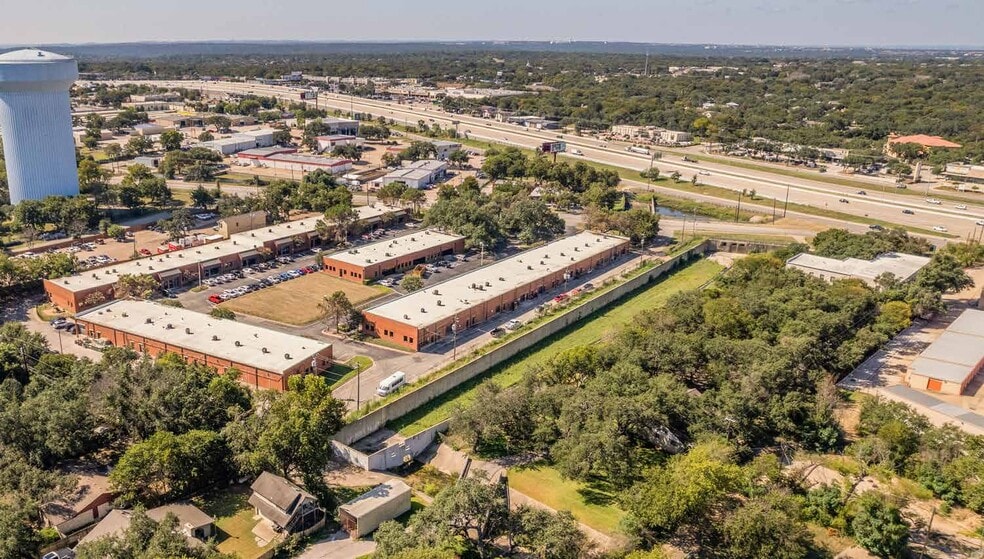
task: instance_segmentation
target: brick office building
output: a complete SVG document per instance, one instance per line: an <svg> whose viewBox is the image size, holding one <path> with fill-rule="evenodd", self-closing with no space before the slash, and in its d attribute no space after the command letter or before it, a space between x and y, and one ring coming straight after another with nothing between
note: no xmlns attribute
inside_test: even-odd
<svg viewBox="0 0 984 559"><path fill-rule="evenodd" d="M104 340L117 347L126 347L156 357L165 353L174 353L188 360L213 368L221 374L232 368L240 371L240 381L254 388L286 390L289 376L322 371L331 366L332 352L331 344L229 320L218 319L202 313L135 300L119 300L79 313L75 321L81 326L83 335Z"/></svg>
<svg viewBox="0 0 984 559"><path fill-rule="evenodd" d="M464 248L464 237L443 233L432 228L400 237L382 241L331 254L324 257L323 261L325 273L350 281L363 283L381 278L390 273L408 270L419 264L436 260L443 256L462 252Z"/></svg>
<svg viewBox="0 0 984 559"><path fill-rule="evenodd" d="M115 298L114 286L122 275L151 275L165 288L175 288L258 263L268 255L286 255L320 246L324 243L316 229L317 218L312 217L243 231L230 235L228 239L148 257L117 263L71 276L44 281L44 287L52 303L73 313L98 305ZM404 210L380 205L355 207L360 223L370 227L390 215L397 219L406 214Z"/></svg>
<svg viewBox="0 0 984 559"><path fill-rule="evenodd" d="M587 232L582 232L521 253L403 297L365 310L364 315L366 332L399 345L415 350L451 335L455 324L460 331L487 320L498 313L514 309L520 302L537 297L542 293L614 260L628 251L629 241L624 238Z"/></svg>

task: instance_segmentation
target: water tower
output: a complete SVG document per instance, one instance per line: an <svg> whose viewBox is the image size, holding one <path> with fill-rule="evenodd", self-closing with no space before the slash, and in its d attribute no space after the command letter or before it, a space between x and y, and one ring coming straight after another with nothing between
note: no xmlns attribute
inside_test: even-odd
<svg viewBox="0 0 984 559"><path fill-rule="evenodd" d="M0 126L12 205L29 198L39 200L52 195L78 195L79 190L69 93L70 88L78 76L77 63L73 58L35 49L25 49L0 54Z"/></svg>

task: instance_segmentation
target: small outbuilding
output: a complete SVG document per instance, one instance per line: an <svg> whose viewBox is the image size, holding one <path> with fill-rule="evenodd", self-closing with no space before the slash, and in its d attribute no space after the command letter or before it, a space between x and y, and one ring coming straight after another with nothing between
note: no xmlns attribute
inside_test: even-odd
<svg viewBox="0 0 984 559"><path fill-rule="evenodd" d="M975 378L984 368L984 311L973 309L967 309L931 344L911 363L907 381L910 387L950 395L961 395Z"/></svg>
<svg viewBox="0 0 984 559"><path fill-rule="evenodd" d="M382 484L344 504L339 507L339 518L344 529L349 532L351 538L356 539L364 536L375 530L383 522L394 519L407 512L411 509L411 500L412 490L407 484L399 480L393 480Z"/></svg>

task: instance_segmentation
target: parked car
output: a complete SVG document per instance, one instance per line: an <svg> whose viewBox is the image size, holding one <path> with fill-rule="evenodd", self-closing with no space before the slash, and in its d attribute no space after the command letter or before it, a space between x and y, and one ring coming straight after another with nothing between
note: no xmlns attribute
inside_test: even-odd
<svg viewBox="0 0 984 559"><path fill-rule="evenodd" d="M929 198L925 200L927 203L935 205L940 205L943 203L939 200L934 198Z"/></svg>
<svg viewBox="0 0 984 559"><path fill-rule="evenodd" d="M214 304L218 304L222 302L222 300L219 295L213 294L208 297L208 301Z"/></svg>
<svg viewBox="0 0 984 559"><path fill-rule="evenodd" d="M877 224L872 224L868 226L870 230L880 231L884 229L881 225Z"/></svg>
<svg viewBox="0 0 984 559"><path fill-rule="evenodd" d="M955 206L955 209L960 210L967 210L967 205L963 204L959 204Z"/></svg>
<svg viewBox="0 0 984 559"><path fill-rule="evenodd" d="M509 330L515 330L522 326L522 322L516 319L514 319L509 321L505 324L505 328Z"/></svg>
<svg viewBox="0 0 984 559"><path fill-rule="evenodd" d="M500 327L497 327L490 331L490 334L494 337L498 337L504 335L506 332L506 330Z"/></svg>
<svg viewBox="0 0 984 559"><path fill-rule="evenodd" d="M590 282L583 285L582 288L583 291L589 291L593 290L595 286L591 283Z"/></svg>
<svg viewBox="0 0 984 559"><path fill-rule="evenodd" d="M553 298L553 302L556 303L561 303L570 298L567 294L560 294Z"/></svg>
<svg viewBox="0 0 984 559"><path fill-rule="evenodd" d="M944 233L948 231L948 229L944 226L934 226L933 229L934 231Z"/></svg>

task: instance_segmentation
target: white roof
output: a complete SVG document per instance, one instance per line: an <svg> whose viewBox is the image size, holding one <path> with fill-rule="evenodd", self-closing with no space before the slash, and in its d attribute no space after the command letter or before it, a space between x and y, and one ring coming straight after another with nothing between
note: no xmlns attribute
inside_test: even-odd
<svg viewBox="0 0 984 559"><path fill-rule="evenodd" d="M921 256L899 253L886 253L878 256L872 260L849 258L842 260L805 253L800 253L788 260L787 264L808 268L818 271L850 276L864 280L870 283L883 273L892 273L899 281L907 281L929 262L931 258Z"/></svg>
<svg viewBox="0 0 984 559"><path fill-rule="evenodd" d="M960 384L975 372L976 368L984 359L984 310L967 309L931 344L913 361L911 368L914 373L932 378Z"/></svg>
<svg viewBox="0 0 984 559"><path fill-rule="evenodd" d="M250 251L268 242L286 239L298 234L309 234L315 232L317 217L310 218L263 227L231 235L229 239L149 257L114 264L102 268L92 269L81 274L55 279L50 281L70 291L75 292L115 284L121 275L157 274L166 271L207 262L221 258ZM380 205L354 207L361 220L371 220L389 212L403 212L398 208Z"/></svg>
<svg viewBox="0 0 984 559"><path fill-rule="evenodd" d="M331 344L263 328L232 320L225 320L189 310L138 300L118 300L81 312L76 316L80 320L155 340L211 356L253 366L268 371L282 373L298 365L307 365L314 355L330 348Z"/></svg>
<svg viewBox="0 0 984 559"><path fill-rule="evenodd" d="M239 132L240 135L248 136L254 138L262 136L271 135L275 133L275 130L270 128L265 128L261 129L243 131Z"/></svg>
<svg viewBox="0 0 984 559"><path fill-rule="evenodd" d="M340 506L340 509L358 519L386 504L393 501L403 499L410 501L411 488L401 480L393 479L377 486L369 491Z"/></svg>
<svg viewBox="0 0 984 559"><path fill-rule="evenodd" d="M424 169L402 168L388 173L384 176L384 180L388 180L397 181L409 179L410 180L423 180L431 178L432 172L428 170Z"/></svg>
<svg viewBox="0 0 984 559"><path fill-rule="evenodd" d="M267 156L266 159L274 161L281 161L302 164L310 165L327 166L332 167L351 163L351 160L339 158L330 158L292 153L278 153Z"/></svg>
<svg viewBox="0 0 984 559"><path fill-rule="evenodd" d="M432 229L428 229L389 240L382 241L331 254L328 258L339 261L364 267L372 264L376 264L457 241L463 237L456 235L448 234Z"/></svg>
<svg viewBox="0 0 984 559"><path fill-rule="evenodd" d="M0 54L0 63L35 63L54 62L72 60L72 57L32 48L30 49L24 49L16 50Z"/></svg>
<svg viewBox="0 0 984 559"><path fill-rule="evenodd" d="M518 254L387 303L370 308L366 312L419 328L425 327L449 318L486 300L493 299L565 268L576 262L584 260L627 243L625 238L588 232L582 232Z"/></svg>
<svg viewBox="0 0 984 559"><path fill-rule="evenodd" d="M419 160L407 165L406 168L415 169L423 169L431 171L440 171L447 168L447 163L436 160Z"/></svg>

